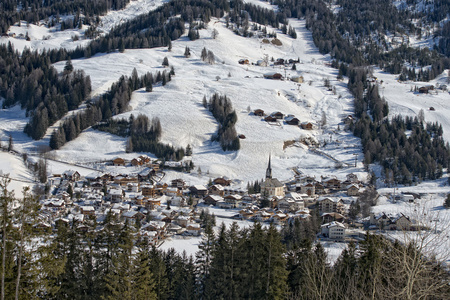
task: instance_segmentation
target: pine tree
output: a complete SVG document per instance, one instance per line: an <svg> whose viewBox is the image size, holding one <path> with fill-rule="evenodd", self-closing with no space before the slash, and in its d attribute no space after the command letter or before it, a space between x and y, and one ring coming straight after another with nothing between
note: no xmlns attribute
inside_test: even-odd
<svg viewBox="0 0 450 300"><path fill-rule="evenodd" d="M444 205L443 206L448 209L449 207L450 209L450 194L447 194L447 196L444 202Z"/></svg>
<svg viewBox="0 0 450 300"><path fill-rule="evenodd" d="M169 62L167 57L164 57L162 64L162 66L167 67L169 66Z"/></svg>
<svg viewBox="0 0 450 300"><path fill-rule="evenodd" d="M185 48L184 55L186 58L189 58L191 55L189 47L186 46Z"/></svg>

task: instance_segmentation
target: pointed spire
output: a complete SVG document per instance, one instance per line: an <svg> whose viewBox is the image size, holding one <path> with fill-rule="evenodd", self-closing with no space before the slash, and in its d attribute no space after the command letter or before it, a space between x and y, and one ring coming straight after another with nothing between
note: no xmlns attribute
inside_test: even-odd
<svg viewBox="0 0 450 300"><path fill-rule="evenodd" d="M271 159L271 155L269 155L269 159L268 166L266 172L266 179L271 179L272 177Z"/></svg>

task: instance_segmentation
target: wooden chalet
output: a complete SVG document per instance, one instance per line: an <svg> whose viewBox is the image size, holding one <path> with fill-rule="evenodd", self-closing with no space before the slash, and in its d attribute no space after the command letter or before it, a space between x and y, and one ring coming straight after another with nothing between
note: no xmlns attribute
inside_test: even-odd
<svg viewBox="0 0 450 300"><path fill-rule="evenodd" d="M300 124L301 128L307 130L312 130L313 128L313 124L310 122L304 122Z"/></svg>
<svg viewBox="0 0 450 300"><path fill-rule="evenodd" d="M265 111L261 109L257 109L253 111L254 115L262 117L265 115L264 112Z"/></svg>
<svg viewBox="0 0 450 300"><path fill-rule="evenodd" d="M218 177L220 178L217 178L213 180L213 184L217 185L226 186L230 186L231 182L231 180L226 179L222 177Z"/></svg>
<svg viewBox="0 0 450 300"><path fill-rule="evenodd" d="M298 126L300 122L300 120L294 116L292 115L290 115L285 118L285 120L286 124L290 125L294 125Z"/></svg>
<svg viewBox="0 0 450 300"><path fill-rule="evenodd" d="M283 119L284 115L284 114L278 111L277 112L273 112L270 116L274 117L275 119L279 120Z"/></svg>
<svg viewBox="0 0 450 300"><path fill-rule="evenodd" d="M123 158L117 157L119 158L115 158L112 162L114 166L125 166L125 160Z"/></svg>

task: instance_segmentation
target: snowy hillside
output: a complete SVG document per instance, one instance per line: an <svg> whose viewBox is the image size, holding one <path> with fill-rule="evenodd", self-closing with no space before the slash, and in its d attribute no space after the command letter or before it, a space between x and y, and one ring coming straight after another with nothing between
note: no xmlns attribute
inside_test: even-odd
<svg viewBox="0 0 450 300"><path fill-rule="evenodd" d="M163 129L162 142L184 147L189 144L194 148L193 162L212 176L225 176L246 181L262 178L269 154L274 156L274 175L285 180L292 176L291 168L304 166L311 167L311 160L318 168L331 167L333 173L334 162L309 153L306 147L294 147L283 150L283 142L313 135L318 140L330 139L330 134L321 130L308 131L282 123L278 126L270 125L250 112L255 109L262 109L268 114L275 111L294 115L301 120L318 124L324 111L327 116L327 128L335 130L343 117L353 112L352 99L343 83L334 80L337 72L324 64L329 60L315 51L310 34L304 27L304 22L292 20L290 24L298 31L299 38L295 40L280 33L278 37L283 43L281 47L262 43L261 39L239 37L226 28L223 20L213 20L206 30L200 31L201 39L192 42L185 37L173 42L172 52L168 52L166 48L138 50L127 50L123 53L102 54L92 58L73 61L74 67L83 69L92 79L94 93L102 93L123 74L130 75L133 68L141 75L148 71L162 71L162 58L167 57L176 74L166 86L156 86L151 94L142 90L135 92L130 105L132 110L116 118L143 113L150 117L159 116ZM215 92L228 95L238 115L237 132L246 136L239 152L223 152L218 144L209 142L211 135L216 132L218 124L201 104L203 96L209 97ZM60 159L78 161L106 158L125 154L124 139L112 152L107 143L103 146L95 143L95 151L88 149L92 143L86 143L86 139L102 139L103 133L88 131L76 140L67 144L56 154ZM296 71L288 69L237 64L240 59L246 58L252 63L262 59L266 55L273 59L282 58L301 59ZM278 72L288 77L303 76L306 83L298 84L287 80L283 81L264 79L263 75L269 72ZM200 60L200 53L204 47L215 54L216 64L210 65ZM358 148L358 143L347 133L342 131L331 136L333 140L339 139ZM336 90L336 96L324 87L324 79L329 79ZM354 155L339 153L339 160L353 163ZM186 45L190 48L192 56L186 59L183 55ZM215 40L210 37L215 28L219 34ZM65 61L55 65L60 71L64 67Z"/></svg>

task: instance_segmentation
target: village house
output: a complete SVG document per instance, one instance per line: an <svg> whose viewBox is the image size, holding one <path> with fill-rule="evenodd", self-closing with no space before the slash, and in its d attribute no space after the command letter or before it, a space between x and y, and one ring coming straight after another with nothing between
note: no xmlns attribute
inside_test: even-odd
<svg viewBox="0 0 450 300"><path fill-rule="evenodd" d="M345 225L339 222L333 221L334 222L323 224L321 227L321 233L322 235L331 239L335 239L340 240L345 239Z"/></svg>
<svg viewBox="0 0 450 300"><path fill-rule="evenodd" d="M319 195L324 194L325 194L325 188L323 184L319 182L317 182L314 184L315 194Z"/></svg>
<svg viewBox="0 0 450 300"><path fill-rule="evenodd" d="M146 184L148 185L142 185L141 188L141 192L143 196L154 197L155 195L155 189L154 185Z"/></svg>
<svg viewBox="0 0 450 300"><path fill-rule="evenodd" d="M345 218L342 214L334 212L327 212L329 213L324 213L321 215L322 221L322 223L328 223L334 221L340 222L344 222Z"/></svg>
<svg viewBox="0 0 450 300"><path fill-rule="evenodd" d="M352 173L350 173L346 175L346 181L347 181L351 183L358 183L359 181L359 180L356 174Z"/></svg>
<svg viewBox="0 0 450 300"><path fill-rule="evenodd" d="M387 230L410 230L413 224L409 217L405 216L403 213L389 214L383 212L376 215L373 213L370 214L370 225L376 228Z"/></svg>
<svg viewBox="0 0 450 300"><path fill-rule="evenodd" d="M213 182L214 185L220 185L225 187L226 186L230 186L232 181L222 177L219 177L213 180Z"/></svg>
<svg viewBox="0 0 450 300"><path fill-rule="evenodd" d="M223 186L218 184L214 184L208 188L208 194L214 195L218 195L223 197L225 192L223 191L225 190Z"/></svg>
<svg viewBox="0 0 450 300"><path fill-rule="evenodd" d="M222 196L211 194L213 195L208 195L203 198L203 200L206 205L210 205L217 206L217 204L219 201L223 201L223 197L220 197Z"/></svg>
<svg viewBox="0 0 450 300"><path fill-rule="evenodd" d="M358 196L359 194L359 186L355 184L354 184L347 186L347 195L350 196Z"/></svg>
<svg viewBox="0 0 450 300"><path fill-rule="evenodd" d="M309 197L315 196L315 184L311 183L308 183L303 186L301 186L301 192L308 195Z"/></svg>
<svg viewBox="0 0 450 300"><path fill-rule="evenodd" d="M114 166L125 166L125 160L122 158L118 157L114 159L113 160L112 162Z"/></svg>
<svg viewBox="0 0 450 300"><path fill-rule="evenodd" d="M322 182L325 187L329 189L339 190L341 187L341 181L336 178L332 177L330 178L322 178Z"/></svg>
<svg viewBox="0 0 450 300"><path fill-rule="evenodd" d="M335 212L342 214L344 214L345 210L343 201L340 199L333 198L327 197L322 197L318 199L318 203L319 213L322 214L322 213Z"/></svg>
<svg viewBox="0 0 450 300"><path fill-rule="evenodd" d="M123 191L120 189L111 189L108 191L108 195L106 196L107 200L112 202L113 203L118 203L123 201Z"/></svg>
<svg viewBox="0 0 450 300"><path fill-rule="evenodd" d="M171 181L171 185L170 186L174 188L180 189L181 190L185 189L185 185L186 185L185 181L182 179L175 179Z"/></svg>
<svg viewBox="0 0 450 300"><path fill-rule="evenodd" d="M224 197L224 201L231 207L229 208L235 208L239 206L239 205L242 201L242 196L236 194L234 195L229 195Z"/></svg>
<svg viewBox="0 0 450 300"><path fill-rule="evenodd" d="M80 176L81 177L78 171L71 170L67 170L62 174L64 179L74 182L80 180Z"/></svg>
<svg viewBox="0 0 450 300"><path fill-rule="evenodd" d="M95 208L92 206L80 206L80 209L83 215L95 215Z"/></svg>
<svg viewBox="0 0 450 300"><path fill-rule="evenodd" d="M202 185L194 185L190 187L189 188L192 196L198 197L200 198L205 196L206 194L207 196L208 191L206 187Z"/></svg>

